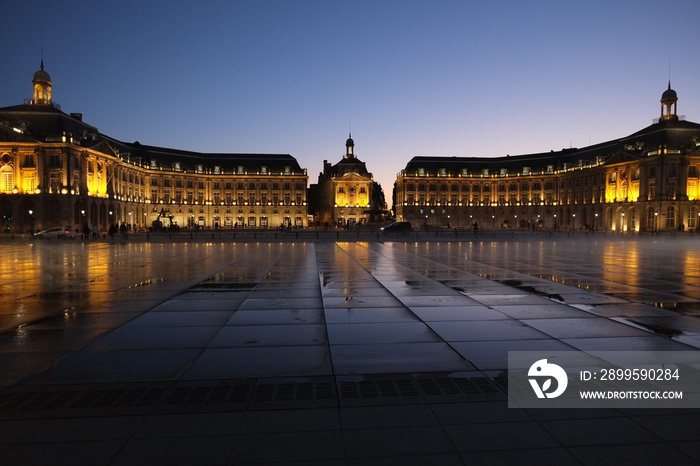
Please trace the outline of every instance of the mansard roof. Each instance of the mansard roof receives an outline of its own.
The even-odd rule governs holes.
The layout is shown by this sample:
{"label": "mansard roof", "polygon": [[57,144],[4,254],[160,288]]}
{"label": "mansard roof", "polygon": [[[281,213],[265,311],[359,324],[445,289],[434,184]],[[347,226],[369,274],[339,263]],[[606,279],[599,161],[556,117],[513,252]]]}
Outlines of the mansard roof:
{"label": "mansard roof", "polygon": [[409,176],[415,176],[421,168],[429,175],[439,174],[442,169],[448,176],[455,176],[465,169],[470,173],[475,174],[488,170],[490,174],[498,174],[502,169],[510,173],[520,173],[525,166],[533,172],[544,172],[549,167],[555,170],[562,169],[568,166],[585,165],[590,163],[613,162],[613,156],[622,152],[632,157],[644,157],[657,154],[660,148],[685,153],[696,150],[700,144],[700,124],[681,120],[668,120],[657,122],[630,135],[625,137],[581,148],[571,148],[554,151],[512,156],[490,157],[424,156],[413,157],[405,167],[404,173]]}
{"label": "mansard roof", "polygon": [[69,115],[61,111],[56,104],[35,105],[26,103],[19,105],[0,108],[0,125],[24,136],[23,139],[44,142],[61,142],[63,135],[71,135],[76,143],[89,146],[99,142],[101,136],[96,128],[82,121],[82,115],[78,114]]}
{"label": "mansard roof", "polygon": [[3,135],[3,139],[20,142],[61,142],[64,136],[73,138],[73,143],[85,147],[96,148],[111,155],[118,154],[130,162],[150,166],[152,160],[156,161],[156,166],[170,170],[175,163],[179,163],[181,171],[195,171],[198,165],[202,165],[207,169],[217,166],[226,171],[236,171],[242,166],[247,173],[256,173],[264,166],[271,173],[281,173],[287,170],[294,175],[305,173],[295,158],[288,154],[211,153],[204,153],[144,145],[138,142],[130,143],[117,140],[99,132],[97,128],[82,121],[82,115],[78,114],[69,115],[63,112],[55,105],[22,104],[8,107],[0,108],[0,131]]}
{"label": "mansard roof", "polygon": [[241,166],[249,173],[259,172],[262,167],[266,167],[268,173],[282,173],[287,169],[291,174],[304,175],[304,171],[294,157],[288,154],[262,154],[240,153],[204,153],[144,145],[138,142],[126,143],[110,139],[111,145],[117,149],[121,156],[133,161],[137,160],[146,166],[150,165],[152,160],[156,161],[156,165],[169,169],[176,163],[180,163],[180,170],[195,171],[198,164],[208,168],[216,166],[227,172],[236,172]]}

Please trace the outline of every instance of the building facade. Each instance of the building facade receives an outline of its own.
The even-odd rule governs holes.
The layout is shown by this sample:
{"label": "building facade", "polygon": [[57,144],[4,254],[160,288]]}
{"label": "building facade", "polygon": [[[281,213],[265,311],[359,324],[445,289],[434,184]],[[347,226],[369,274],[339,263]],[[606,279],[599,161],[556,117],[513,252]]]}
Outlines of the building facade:
{"label": "building facade", "polygon": [[371,173],[367,171],[366,164],[355,157],[354,141],[350,135],[346,142],[346,152],[342,159],[334,165],[324,159],[323,170],[319,175],[317,185],[311,187],[314,208],[318,223],[322,225],[351,228],[357,225],[362,225],[378,219],[386,208],[381,187],[375,182]]}
{"label": "building facade", "polygon": [[21,105],[0,108],[0,211],[5,232],[20,233],[57,226],[97,225],[100,231],[106,231],[110,225],[124,223],[134,229],[161,228],[258,228],[303,227],[308,225],[307,173],[290,154],[206,154],[121,142],[102,134],[94,127],[84,122],[81,114],[65,114],[52,100],[52,82],[42,63],[41,68],[33,77],[33,98]]}
{"label": "building facade", "polygon": [[700,125],[679,118],[676,111],[678,97],[669,84],[668,89],[662,94],[660,118],[651,125],[629,136],[579,149],[566,149],[555,152],[493,158],[437,157],[414,157],[398,175],[394,185],[393,201],[397,220],[412,222],[416,227],[427,226],[473,228],[541,228],[584,229],[623,232],[647,232],[677,230],[700,230]]}

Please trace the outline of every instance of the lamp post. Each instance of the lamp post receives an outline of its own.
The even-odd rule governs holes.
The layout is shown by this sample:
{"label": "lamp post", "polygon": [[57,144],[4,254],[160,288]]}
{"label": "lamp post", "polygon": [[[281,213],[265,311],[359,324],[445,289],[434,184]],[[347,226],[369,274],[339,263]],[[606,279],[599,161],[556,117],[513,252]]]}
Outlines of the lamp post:
{"label": "lamp post", "polygon": [[657,232],[659,228],[658,221],[658,213],[656,210],[654,213],[654,232]]}
{"label": "lamp post", "polygon": [[625,232],[627,229],[627,227],[625,221],[625,211],[621,212],[621,224],[622,222],[621,228],[621,232]]}

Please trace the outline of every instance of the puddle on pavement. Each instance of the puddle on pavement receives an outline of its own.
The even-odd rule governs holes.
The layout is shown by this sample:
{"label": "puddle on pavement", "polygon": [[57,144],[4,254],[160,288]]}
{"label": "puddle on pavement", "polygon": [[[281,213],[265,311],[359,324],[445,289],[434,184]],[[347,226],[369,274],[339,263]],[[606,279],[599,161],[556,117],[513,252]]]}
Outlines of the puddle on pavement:
{"label": "puddle on pavement", "polygon": [[700,302],[649,302],[644,304],[646,304],[654,306],[660,308],[660,309],[671,310],[685,315],[696,316],[700,315]]}
{"label": "puddle on pavement", "polygon": [[652,317],[648,318],[642,317],[635,317],[633,318],[627,317],[623,319],[635,326],[651,331],[655,334],[672,338],[687,334],[685,331],[666,325],[657,318]]}

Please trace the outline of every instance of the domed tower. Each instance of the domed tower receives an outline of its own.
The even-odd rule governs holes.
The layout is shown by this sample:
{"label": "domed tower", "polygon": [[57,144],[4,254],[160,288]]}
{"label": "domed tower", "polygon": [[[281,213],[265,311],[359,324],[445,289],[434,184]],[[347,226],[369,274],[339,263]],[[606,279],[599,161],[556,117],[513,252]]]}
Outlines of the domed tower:
{"label": "domed tower", "polygon": [[660,121],[677,120],[677,99],[678,101],[677,93],[672,89],[669,80],[668,89],[662,94],[661,103],[661,114]]}
{"label": "domed tower", "polygon": [[354,159],[354,142],[352,138],[350,133],[348,138],[346,142],[346,150],[345,159]]}
{"label": "domed tower", "polygon": [[34,74],[33,79],[33,85],[34,83],[32,105],[50,105],[52,98],[52,83],[49,74],[44,69],[43,58],[41,64],[41,69]]}

